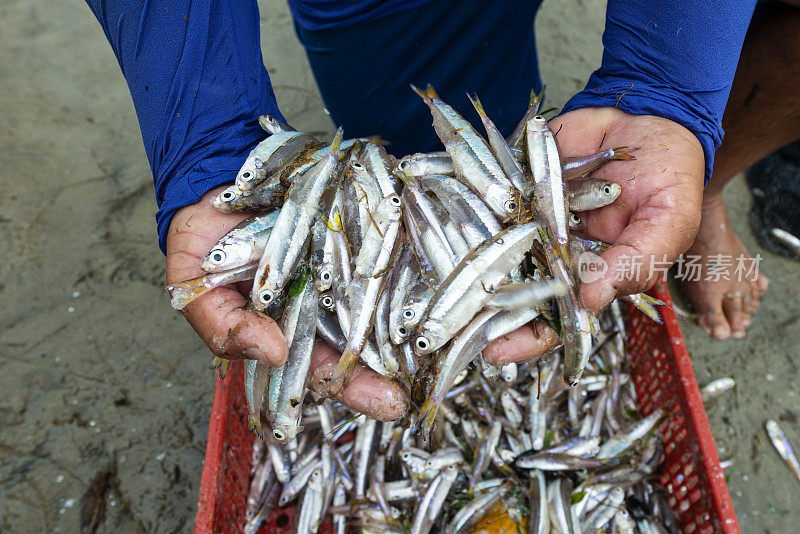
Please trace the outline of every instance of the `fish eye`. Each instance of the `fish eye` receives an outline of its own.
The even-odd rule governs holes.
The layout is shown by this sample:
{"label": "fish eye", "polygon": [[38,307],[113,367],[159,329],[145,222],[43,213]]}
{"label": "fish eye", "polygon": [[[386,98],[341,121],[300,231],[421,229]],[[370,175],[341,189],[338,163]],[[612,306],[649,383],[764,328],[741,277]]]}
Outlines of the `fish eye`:
{"label": "fish eye", "polygon": [[363,165],[362,164],[358,162],[354,162],[352,165],[352,167],[358,169],[362,169],[363,167]]}
{"label": "fish eye", "polygon": [[581,221],[580,217],[576,215],[573,213],[574,214],[570,214],[570,219],[572,223],[576,225],[581,223]]}
{"label": "fish eye", "polygon": [[612,189],[610,185],[606,184],[605,186],[604,184],[603,190],[604,194],[609,195],[612,193]]}
{"label": "fish eye", "polygon": [[401,169],[408,169],[410,166],[410,162],[407,160],[400,162],[399,167]]}
{"label": "fish eye", "polygon": [[280,441],[282,441],[285,437],[283,433],[279,430],[275,429],[277,430],[273,430],[273,434],[276,439]]}
{"label": "fish eye", "polygon": [[321,298],[320,303],[322,307],[330,310],[334,308],[334,302],[333,298],[329,295],[323,295]]}
{"label": "fish eye", "polygon": [[234,194],[230,191],[226,191],[221,194],[221,198],[224,200],[228,201],[233,199],[234,198]]}
{"label": "fish eye", "polygon": [[323,270],[320,274],[320,279],[325,282],[330,281],[331,279],[331,273],[327,270]]}
{"label": "fish eye", "polygon": [[398,333],[403,336],[407,335],[407,333],[408,333],[406,328],[402,326],[401,325],[398,329]]}
{"label": "fish eye", "polygon": [[403,317],[408,320],[414,319],[415,315],[415,313],[413,309],[408,308],[404,310],[403,311]]}
{"label": "fish eye", "polygon": [[219,250],[214,250],[210,256],[211,261],[218,264],[223,262],[225,260],[226,256],[225,252],[222,250],[217,249]]}
{"label": "fish eye", "polygon": [[[273,291],[268,289],[264,289],[259,294],[259,298],[262,304],[269,305],[273,301],[275,296]],[[277,439],[282,439],[281,437]]]}
{"label": "fish eye", "polygon": [[242,174],[242,177],[246,179],[250,178],[251,174],[249,171],[247,171]]}
{"label": "fish eye", "polygon": [[430,344],[428,340],[423,336],[421,336],[416,339],[416,345],[419,350],[427,350],[430,346]]}
{"label": "fish eye", "polygon": [[539,121],[545,121],[545,118],[541,115],[536,115],[534,118],[534,120]]}
{"label": "fish eye", "polygon": [[399,207],[401,204],[401,198],[396,195],[392,195],[390,199],[390,202],[394,205]]}
{"label": "fish eye", "polygon": [[517,204],[514,200],[509,200],[505,202],[504,207],[507,211],[512,212],[516,210],[517,208]]}

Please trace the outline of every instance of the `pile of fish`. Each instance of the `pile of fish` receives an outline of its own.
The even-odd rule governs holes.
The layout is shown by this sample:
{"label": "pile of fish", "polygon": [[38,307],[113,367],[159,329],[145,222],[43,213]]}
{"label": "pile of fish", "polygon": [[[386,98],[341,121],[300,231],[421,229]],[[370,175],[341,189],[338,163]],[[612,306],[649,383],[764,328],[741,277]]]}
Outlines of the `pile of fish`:
{"label": "pile of fish", "polygon": [[[664,506],[652,503],[640,481],[652,472],[660,457],[658,440],[646,440],[660,413],[635,424],[619,414],[626,402],[635,410],[631,386],[619,362],[598,354],[592,343],[622,334],[602,331],[597,318],[582,306],[577,296],[579,259],[587,253],[600,254],[611,245],[582,234],[581,212],[609,205],[621,194],[620,184],[586,176],[609,161],[633,159],[631,147],[610,148],[583,157],[561,158],[554,134],[538,111],[542,95],[532,95],[530,107],[509,139],[502,136],[476,97],[470,99],[484,124],[485,138],[429,87],[426,91],[413,88],[428,106],[445,151],[393,158],[377,138],[344,140],[341,128],[329,145],[267,115],[258,120],[270,135],[251,152],[233,183],[216,198],[213,205],[222,212],[257,212],[219,240],[202,261],[203,276],[167,287],[178,310],[214,287],[252,279],[251,306],[279,322],[290,350],[285,366],[273,368],[253,360],[245,364],[250,428],[272,442],[288,444],[296,457],[291,478],[269,445],[273,479],[287,484],[283,491],[305,494],[300,515],[304,531],[314,531],[325,511],[350,509],[344,517],[390,530],[413,516],[413,532],[425,532],[459,509],[453,498],[464,505],[455,525],[468,524],[477,512],[469,510],[513,496],[540,495],[541,503],[520,505],[521,515],[547,509],[546,502],[560,503],[553,525],[622,523],[623,501],[635,491],[645,521],[653,522]],[[344,409],[321,403],[317,416],[309,416],[306,382],[315,338],[320,338],[342,354],[324,397],[334,396],[344,388],[359,362],[399,385],[411,399],[409,413],[399,426],[366,421],[359,426],[355,445],[336,445]],[[563,342],[546,356],[547,375],[527,372],[517,381],[514,363],[498,369],[483,359],[480,352],[493,341],[533,321],[534,329],[553,328]],[[641,293],[624,298],[658,322],[657,300]],[[373,453],[373,435],[381,434],[379,464],[372,457],[368,496],[365,458]],[[575,483],[589,496],[574,514],[569,511]],[[498,398],[487,383],[500,375],[508,386]],[[519,484],[520,470],[533,474],[534,485]],[[223,375],[229,362],[218,358],[213,363]],[[500,483],[480,482],[489,474],[502,476]],[[411,448],[412,437],[417,446],[440,449],[430,453]],[[450,429],[450,436],[431,436],[435,429]],[[468,487],[467,494],[448,494],[451,488]],[[418,497],[425,513],[414,512]],[[588,367],[593,373],[580,383]]]}
{"label": "pile of fish", "polygon": [[347,409],[329,400],[303,409],[304,433],[288,446],[282,446],[273,439],[256,440],[245,532],[257,532],[267,518],[297,499],[293,523],[296,532],[316,532],[328,516],[334,532],[344,534],[356,526],[366,533],[470,532],[486,526],[489,531],[544,533],[604,532],[655,533],[682,531],[668,503],[667,493],[653,477],[664,457],[663,443],[655,430],[665,415],[661,409],[641,418],[620,335],[610,312],[603,318],[604,341],[590,360],[580,383],[571,389],[560,378],[564,361],[559,353],[537,365],[530,362],[506,368],[497,384],[478,369],[463,373],[438,406],[443,420],[434,432],[435,450],[418,449],[416,431],[394,422],[382,423],[362,416],[354,419]]}

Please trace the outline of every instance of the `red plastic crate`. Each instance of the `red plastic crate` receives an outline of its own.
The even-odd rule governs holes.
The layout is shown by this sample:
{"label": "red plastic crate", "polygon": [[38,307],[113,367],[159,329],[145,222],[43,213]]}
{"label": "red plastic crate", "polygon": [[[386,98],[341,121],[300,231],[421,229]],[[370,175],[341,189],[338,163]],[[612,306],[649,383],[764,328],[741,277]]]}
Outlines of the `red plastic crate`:
{"label": "red plastic crate", "polygon": [[[738,533],[739,528],[695,377],[677,318],[668,306],[661,309],[664,325],[658,325],[630,306],[627,311],[627,331],[632,357],[632,375],[638,395],[641,412],[646,415],[656,408],[666,405],[672,416],[662,428],[666,456],[661,481],[670,494],[670,500],[687,534]],[[232,363],[226,380],[217,380],[213,403],[195,527],[195,533],[241,533],[245,520],[245,503],[250,479],[252,436],[247,429],[247,410],[243,392],[243,367],[239,361]],[[285,514],[276,513],[261,531],[276,534],[290,533],[292,510],[287,509]],[[671,306],[671,299],[664,283],[659,283],[650,293]]]}

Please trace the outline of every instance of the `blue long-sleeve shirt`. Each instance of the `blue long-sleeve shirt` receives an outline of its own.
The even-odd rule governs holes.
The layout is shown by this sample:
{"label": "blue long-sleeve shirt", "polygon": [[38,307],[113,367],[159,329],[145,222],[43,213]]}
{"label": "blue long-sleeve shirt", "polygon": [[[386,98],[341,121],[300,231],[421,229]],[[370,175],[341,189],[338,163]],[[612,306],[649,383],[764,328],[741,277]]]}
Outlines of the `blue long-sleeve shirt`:
{"label": "blue long-sleeve shirt", "polygon": [[[114,50],[132,96],[155,183],[159,245],[164,251],[169,223],[177,208],[196,203],[209,189],[232,180],[250,149],[265,136],[256,122],[260,113],[281,117],[261,55],[258,8],[255,0],[193,2],[189,0],[87,0]],[[706,179],[710,178],[714,154],[723,137],[721,122],[742,45],[757,0],[608,0],[603,61],[584,89],[567,103],[565,111],[583,107],[613,106],[633,114],[653,114],[677,121],[695,134],[703,147],[706,163]],[[431,0],[288,0],[297,26],[307,30],[327,30],[364,23],[424,5]]]}

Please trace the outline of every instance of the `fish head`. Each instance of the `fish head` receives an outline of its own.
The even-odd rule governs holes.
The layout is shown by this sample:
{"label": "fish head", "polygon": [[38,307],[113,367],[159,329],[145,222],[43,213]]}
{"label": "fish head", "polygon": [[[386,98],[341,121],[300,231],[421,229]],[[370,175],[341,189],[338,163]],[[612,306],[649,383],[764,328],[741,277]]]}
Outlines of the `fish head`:
{"label": "fish head", "polygon": [[399,322],[390,328],[390,335],[392,342],[396,345],[400,345],[405,342],[408,338],[409,333],[408,329],[405,325]]}
{"label": "fish head", "polygon": [[319,297],[319,306],[328,311],[334,312],[335,308],[335,300],[331,292],[324,292]]}
{"label": "fish head", "polygon": [[251,155],[247,159],[237,174],[236,179],[236,184],[243,184],[247,185],[252,184],[265,176],[264,162],[260,157]]}
{"label": "fish head", "polygon": [[213,206],[218,210],[226,213],[230,212],[233,204],[241,195],[241,192],[236,185],[231,185],[231,186],[222,191],[212,202]]}
{"label": "fish head", "polygon": [[603,180],[600,185],[599,191],[603,197],[613,201],[615,199],[621,194],[622,188],[620,184],[607,180]]}
{"label": "fish head", "polygon": [[318,291],[325,291],[331,288],[333,280],[333,269],[331,265],[326,263],[316,265],[316,271],[314,281],[316,287]]}
{"label": "fish head", "polygon": [[296,423],[299,423],[296,421],[287,421],[283,422],[277,421],[272,426],[272,436],[278,441],[283,444],[287,444],[294,440],[297,435],[304,428]]}
{"label": "fish head", "polygon": [[254,294],[253,303],[256,308],[260,310],[264,310],[274,303],[280,294],[280,290],[277,284],[276,284],[268,279],[257,290],[254,285]]}
{"label": "fish head", "polygon": [[229,241],[217,245],[208,252],[201,262],[201,268],[207,272],[214,272],[247,264],[250,259],[251,247],[246,243],[239,241]]}
{"label": "fish head", "polygon": [[419,333],[414,341],[414,348],[416,353],[420,355],[430,354],[445,344],[452,336],[448,331],[447,327],[441,322],[432,320],[427,320],[422,325]]}

